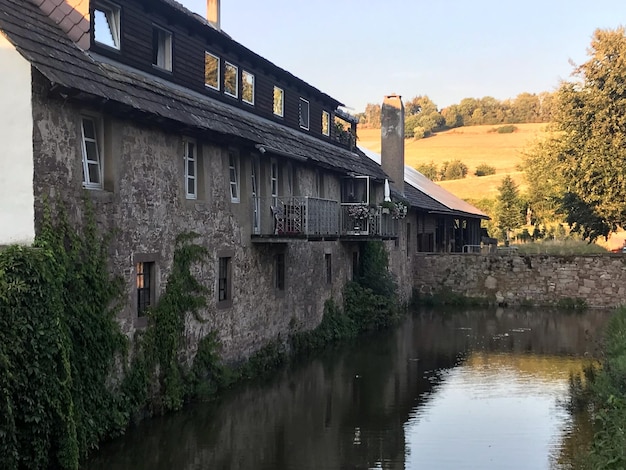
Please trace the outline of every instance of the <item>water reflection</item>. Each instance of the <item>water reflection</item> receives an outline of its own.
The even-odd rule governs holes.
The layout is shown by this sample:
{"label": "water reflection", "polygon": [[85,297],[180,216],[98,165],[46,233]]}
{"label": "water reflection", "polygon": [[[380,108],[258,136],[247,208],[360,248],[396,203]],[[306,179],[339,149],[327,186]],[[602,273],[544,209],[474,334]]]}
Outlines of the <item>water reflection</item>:
{"label": "water reflection", "polygon": [[121,439],[106,445],[87,467],[93,469],[354,469],[407,469],[514,468],[535,469],[566,468],[569,447],[575,448],[571,418],[557,402],[565,396],[569,371],[580,369],[583,356],[591,355],[609,313],[598,310],[579,315],[548,311],[495,310],[450,311],[426,310],[409,317],[397,330],[375,337],[364,338],[350,346],[325,352],[321,357],[279,372],[273,380],[234,392],[215,405],[198,405],[178,414],[140,424]]}

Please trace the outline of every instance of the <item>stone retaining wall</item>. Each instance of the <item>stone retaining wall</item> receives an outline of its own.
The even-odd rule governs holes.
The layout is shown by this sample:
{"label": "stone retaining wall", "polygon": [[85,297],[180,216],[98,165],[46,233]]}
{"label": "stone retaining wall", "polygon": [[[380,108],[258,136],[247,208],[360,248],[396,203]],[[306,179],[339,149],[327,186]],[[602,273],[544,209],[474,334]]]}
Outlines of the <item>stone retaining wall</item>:
{"label": "stone retaining wall", "polygon": [[416,293],[427,294],[444,290],[465,296],[485,298],[494,303],[512,305],[552,305],[565,300],[582,299],[591,307],[605,308],[615,307],[626,303],[626,256],[621,254],[611,254],[576,256],[498,254],[429,254],[415,255],[413,269]]}

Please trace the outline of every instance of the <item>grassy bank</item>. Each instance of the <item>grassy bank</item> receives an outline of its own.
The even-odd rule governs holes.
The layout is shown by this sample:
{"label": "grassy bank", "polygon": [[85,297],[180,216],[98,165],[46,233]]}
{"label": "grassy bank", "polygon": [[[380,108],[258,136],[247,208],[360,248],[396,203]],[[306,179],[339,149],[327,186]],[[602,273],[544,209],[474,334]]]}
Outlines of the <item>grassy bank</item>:
{"label": "grassy bank", "polygon": [[572,377],[570,385],[571,397],[571,405],[574,410],[590,409],[595,432],[590,447],[583,452],[579,459],[578,467],[582,469],[626,469],[626,307],[621,307],[608,324],[604,351],[605,355],[599,366],[588,366],[582,376]]}

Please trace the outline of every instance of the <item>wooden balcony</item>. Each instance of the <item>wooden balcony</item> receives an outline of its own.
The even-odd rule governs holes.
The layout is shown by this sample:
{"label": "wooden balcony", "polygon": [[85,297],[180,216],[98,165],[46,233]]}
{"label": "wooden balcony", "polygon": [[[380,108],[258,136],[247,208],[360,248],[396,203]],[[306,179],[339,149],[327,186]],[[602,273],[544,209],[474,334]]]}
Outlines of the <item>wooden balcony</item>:
{"label": "wooden balcony", "polygon": [[388,214],[383,214],[379,208],[370,208],[366,214],[362,211],[355,215],[355,204],[341,204],[337,201],[311,197],[294,196],[284,197],[280,196],[273,198],[252,198],[252,238],[254,242],[259,243],[284,242],[289,239],[324,240],[342,238],[351,240],[358,239],[385,239],[396,238],[398,234],[398,220],[394,219]]}

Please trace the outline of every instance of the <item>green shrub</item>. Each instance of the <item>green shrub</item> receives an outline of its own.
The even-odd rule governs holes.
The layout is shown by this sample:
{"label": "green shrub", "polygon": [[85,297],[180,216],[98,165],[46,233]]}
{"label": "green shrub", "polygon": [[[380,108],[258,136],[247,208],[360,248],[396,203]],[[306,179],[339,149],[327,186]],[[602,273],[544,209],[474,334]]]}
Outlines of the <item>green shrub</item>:
{"label": "green shrub", "polygon": [[512,125],[506,125],[496,128],[496,132],[500,134],[513,133],[518,129],[516,126]]}
{"label": "green shrub", "polygon": [[440,180],[449,180],[462,179],[466,177],[468,172],[468,167],[464,163],[459,160],[455,160],[451,161],[443,161],[439,174],[440,174]]}
{"label": "green shrub", "polygon": [[421,173],[429,179],[433,181],[437,181],[439,177],[437,166],[432,160],[430,163],[421,164],[416,166],[416,170]]}
{"label": "green shrub", "polygon": [[485,163],[482,163],[477,166],[474,174],[479,177],[481,176],[485,176],[492,175],[496,173],[496,168]]}

